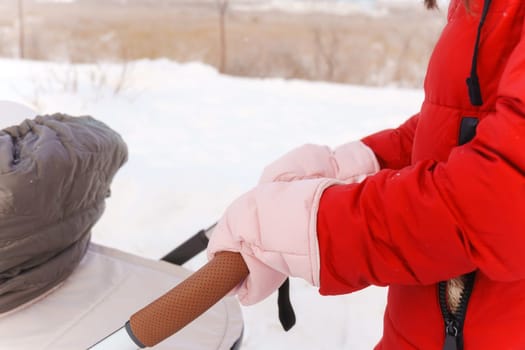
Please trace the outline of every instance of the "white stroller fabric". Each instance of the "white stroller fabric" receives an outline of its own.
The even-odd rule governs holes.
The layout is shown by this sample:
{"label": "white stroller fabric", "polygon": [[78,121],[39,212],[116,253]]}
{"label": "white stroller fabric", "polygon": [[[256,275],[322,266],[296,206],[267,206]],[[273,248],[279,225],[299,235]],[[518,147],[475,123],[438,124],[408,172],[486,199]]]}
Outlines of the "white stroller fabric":
{"label": "white stroller fabric", "polygon": [[[71,276],[61,285],[42,297],[5,314],[0,314],[0,350],[14,350],[43,349],[64,350],[85,349],[123,325],[132,314],[169,290],[191,273],[182,267],[161,261],[154,261],[95,244],[91,244],[86,255]],[[192,323],[152,349],[218,350],[229,349],[241,337],[243,322],[240,307],[236,299],[229,297],[222,300]]]}
{"label": "white stroller fabric", "polygon": [[0,129],[10,126],[19,124],[26,119],[31,119],[35,117],[37,113],[27,106],[22,104],[4,100],[0,100]]}

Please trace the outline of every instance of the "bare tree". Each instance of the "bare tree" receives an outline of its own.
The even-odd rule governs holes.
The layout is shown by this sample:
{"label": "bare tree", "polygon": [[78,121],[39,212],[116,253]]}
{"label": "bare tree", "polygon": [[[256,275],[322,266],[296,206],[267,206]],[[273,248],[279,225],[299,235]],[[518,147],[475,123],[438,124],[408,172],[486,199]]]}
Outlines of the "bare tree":
{"label": "bare tree", "polygon": [[23,5],[23,0],[18,0],[18,6],[19,28],[19,57],[22,59],[26,58],[25,57],[25,43],[24,41],[25,37],[25,29]]}
{"label": "bare tree", "polygon": [[220,46],[220,51],[219,70],[221,73],[225,73],[227,61],[226,35],[225,26],[226,16],[229,4],[229,0],[216,0],[218,12],[219,12],[219,24]]}
{"label": "bare tree", "polygon": [[410,65],[405,64],[407,61],[407,57],[410,52],[411,46],[412,41],[410,36],[407,36],[403,41],[402,45],[400,49],[399,54],[396,60],[396,66],[395,71],[393,75],[393,80],[399,83],[403,83],[409,79],[410,72],[406,70]]}
{"label": "bare tree", "polygon": [[314,43],[315,61],[316,71],[319,77],[325,80],[332,81],[336,78],[335,74],[338,65],[337,56],[340,46],[340,41],[339,36],[336,30],[326,31],[318,27],[313,29]]}

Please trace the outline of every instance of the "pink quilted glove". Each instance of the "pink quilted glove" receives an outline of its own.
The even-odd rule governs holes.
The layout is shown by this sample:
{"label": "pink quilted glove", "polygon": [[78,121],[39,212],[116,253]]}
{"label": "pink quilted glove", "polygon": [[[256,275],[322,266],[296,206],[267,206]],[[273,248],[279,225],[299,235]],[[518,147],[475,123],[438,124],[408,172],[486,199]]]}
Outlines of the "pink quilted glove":
{"label": "pink quilted glove", "polygon": [[265,168],[261,177],[260,183],[280,181],[292,181],[302,179],[319,178],[323,177],[328,178],[338,179],[348,183],[359,182],[363,180],[366,176],[374,174],[380,170],[379,164],[373,152],[370,148],[360,141],[343,144],[332,151],[329,147],[311,144],[306,144],[295,149],[289,152],[269,165]]}
{"label": "pink quilted glove", "polygon": [[315,286],[319,286],[319,256],[316,227],[318,206],[321,195],[326,188],[337,183],[334,179],[322,178],[290,182],[277,182],[261,184],[237,199],[227,210],[215,228],[208,246],[208,256],[211,260],[215,253],[222,251],[241,252],[250,272],[248,277],[234,292],[245,305],[256,303],[274,292],[283,282],[287,276],[300,277]]}

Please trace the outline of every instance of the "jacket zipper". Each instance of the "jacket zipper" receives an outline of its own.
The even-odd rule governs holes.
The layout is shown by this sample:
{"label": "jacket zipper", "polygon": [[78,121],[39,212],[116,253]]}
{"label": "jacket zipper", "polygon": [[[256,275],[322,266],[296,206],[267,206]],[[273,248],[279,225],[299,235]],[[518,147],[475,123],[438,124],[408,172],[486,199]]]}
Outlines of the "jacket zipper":
{"label": "jacket zipper", "polygon": [[456,312],[452,313],[448,307],[447,298],[447,282],[445,281],[439,282],[438,287],[439,300],[441,311],[445,325],[445,338],[443,350],[463,350],[463,328],[468,304],[473,288],[475,277],[475,271],[465,275],[464,288],[460,298],[460,302]]}
{"label": "jacket zipper", "polygon": [[[455,313],[451,312],[448,306],[447,299],[447,281],[439,282],[438,286],[439,302],[441,311],[445,325],[445,338],[443,350],[463,350],[464,343],[463,334],[463,330],[468,303],[472,292],[476,273],[474,271],[464,276],[464,288],[461,295],[459,305]],[[483,0],[483,9],[478,27],[473,55],[470,75],[467,79],[468,90],[470,101],[473,106],[481,106],[483,102],[477,69],[480,41],[483,26],[487,17],[492,0]],[[474,136],[477,123],[473,124],[474,133],[464,140],[460,137],[459,145],[469,142]]]}

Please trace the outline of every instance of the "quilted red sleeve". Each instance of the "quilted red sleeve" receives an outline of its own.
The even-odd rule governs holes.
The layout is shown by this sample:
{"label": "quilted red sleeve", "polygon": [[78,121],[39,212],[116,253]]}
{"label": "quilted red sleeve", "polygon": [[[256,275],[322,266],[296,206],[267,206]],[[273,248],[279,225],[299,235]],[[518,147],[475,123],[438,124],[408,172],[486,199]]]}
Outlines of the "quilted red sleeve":
{"label": "quilted red sleeve", "polygon": [[373,150],[379,163],[382,168],[399,169],[408,165],[411,163],[412,145],[415,131],[418,122],[419,114],[416,114],[409,119],[402,125],[395,129],[387,129],[363,138],[362,141]]}
{"label": "quilted red sleeve", "polygon": [[[320,290],[321,294],[335,294],[351,292],[370,285],[411,284],[432,284],[479,268],[489,278],[499,281],[511,281],[525,278],[525,267],[523,256],[525,249],[525,39],[522,39],[511,55],[499,84],[495,111],[480,121],[475,139],[463,146],[454,148],[446,162],[423,161],[399,170],[385,169],[360,184],[334,186],[327,189],[320,200],[317,226],[321,261]],[[390,136],[375,136],[366,140],[389,167],[405,163],[400,160],[396,163],[388,151],[374,144],[380,137],[402,140],[401,136]],[[397,147],[392,152],[397,152],[403,147]]]}

